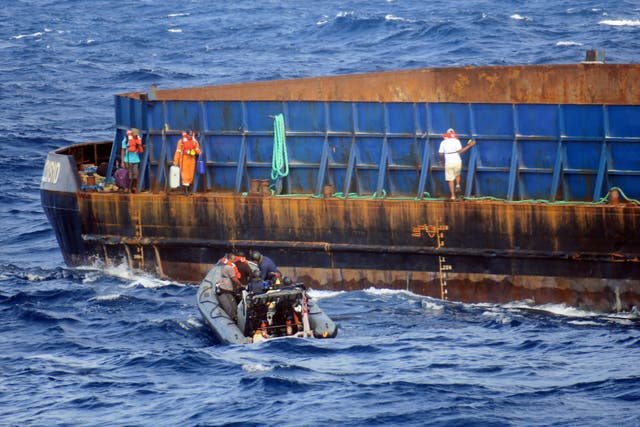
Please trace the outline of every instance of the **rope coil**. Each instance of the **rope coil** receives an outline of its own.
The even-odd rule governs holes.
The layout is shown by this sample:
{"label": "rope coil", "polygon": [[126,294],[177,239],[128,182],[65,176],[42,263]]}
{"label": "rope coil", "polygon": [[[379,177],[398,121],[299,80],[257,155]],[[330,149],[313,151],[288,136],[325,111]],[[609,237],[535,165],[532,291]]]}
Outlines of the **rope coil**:
{"label": "rope coil", "polygon": [[272,164],[271,179],[275,180],[279,178],[288,176],[289,172],[288,155],[287,153],[284,120],[283,116],[281,113],[274,116],[274,142],[272,158]]}

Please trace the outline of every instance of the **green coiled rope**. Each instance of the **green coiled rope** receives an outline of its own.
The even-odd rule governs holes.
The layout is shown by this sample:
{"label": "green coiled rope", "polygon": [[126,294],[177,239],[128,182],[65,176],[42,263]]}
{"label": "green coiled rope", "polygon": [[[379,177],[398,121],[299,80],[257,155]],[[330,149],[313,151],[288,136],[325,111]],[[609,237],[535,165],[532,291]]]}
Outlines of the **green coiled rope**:
{"label": "green coiled rope", "polygon": [[275,180],[280,177],[284,177],[288,176],[289,172],[288,156],[287,152],[284,122],[283,115],[278,113],[274,118],[274,142],[272,158],[272,164],[271,179]]}

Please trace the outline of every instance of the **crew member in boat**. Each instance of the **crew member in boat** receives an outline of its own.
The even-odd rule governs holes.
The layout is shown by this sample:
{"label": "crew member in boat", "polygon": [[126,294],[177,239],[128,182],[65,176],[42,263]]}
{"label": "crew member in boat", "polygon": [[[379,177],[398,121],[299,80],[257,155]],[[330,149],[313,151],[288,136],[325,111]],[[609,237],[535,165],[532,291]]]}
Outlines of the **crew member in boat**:
{"label": "crew member in boat", "polygon": [[266,282],[262,279],[260,271],[257,269],[252,272],[251,277],[246,289],[249,293],[256,294],[261,294],[267,291],[268,287],[268,282]]}
{"label": "crew member in boat", "polygon": [[199,143],[193,134],[193,130],[188,132],[183,132],[178,144],[174,155],[173,164],[180,167],[182,185],[186,196],[190,194],[190,187],[193,181],[195,172],[197,156],[201,154]]}
{"label": "crew member in boat", "polygon": [[235,321],[237,321],[237,303],[236,296],[243,287],[240,281],[240,274],[234,262],[235,258],[234,254],[228,254],[217,262],[222,265],[221,279],[217,284],[218,300],[221,306],[230,317]]}
{"label": "crew member in boat", "polygon": [[244,252],[239,251],[234,254],[235,256],[235,264],[240,274],[240,278],[239,279],[243,287],[246,287],[249,282],[251,278],[252,273],[252,269],[248,261],[245,256]]}
{"label": "crew member in boat", "polygon": [[258,265],[261,273],[262,280],[268,280],[279,279],[283,276],[272,259],[267,256],[262,255],[259,251],[252,251],[252,257]]}

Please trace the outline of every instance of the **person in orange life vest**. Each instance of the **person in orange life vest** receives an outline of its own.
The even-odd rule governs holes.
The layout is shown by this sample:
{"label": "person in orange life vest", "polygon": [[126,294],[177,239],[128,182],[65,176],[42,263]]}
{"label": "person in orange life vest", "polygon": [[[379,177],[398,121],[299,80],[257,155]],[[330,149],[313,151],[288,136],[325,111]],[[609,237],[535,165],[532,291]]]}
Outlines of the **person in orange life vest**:
{"label": "person in orange life vest", "polygon": [[237,320],[237,306],[236,293],[243,287],[239,280],[240,276],[241,276],[234,262],[236,257],[232,254],[228,254],[219,260],[218,264],[223,266],[221,276],[221,280],[218,284],[218,301],[223,309],[234,321]]}
{"label": "person in orange life vest", "polygon": [[174,155],[173,164],[180,167],[182,184],[186,195],[189,195],[189,187],[193,181],[196,165],[196,157],[201,153],[199,143],[194,136],[192,130],[189,133],[183,132],[181,139],[179,141]]}
{"label": "person in orange life vest", "polygon": [[240,278],[239,279],[243,287],[246,287],[251,277],[252,270],[243,252],[239,251],[239,252],[235,253],[235,264],[240,274]]}
{"label": "person in orange life vest", "polygon": [[129,191],[134,192],[137,187],[137,183],[139,178],[139,168],[140,158],[139,154],[144,152],[144,150],[138,129],[134,128],[127,131],[126,137],[122,139],[121,148],[121,158],[124,163],[124,167],[129,171]]}
{"label": "person in orange life vest", "polygon": [[[448,129],[446,133],[442,135],[444,138],[440,145],[439,150],[440,165],[444,160],[445,172],[445,179],[448,183],[450,194],[450,199],[455,201],[455,192],[462,190],[460,185],[462,162],[460,155],[475,145],[475,141],[469,140],[468,144],[463,148],[453,129]],[[455,191],[454,190],[454,180],[455,182]]]}

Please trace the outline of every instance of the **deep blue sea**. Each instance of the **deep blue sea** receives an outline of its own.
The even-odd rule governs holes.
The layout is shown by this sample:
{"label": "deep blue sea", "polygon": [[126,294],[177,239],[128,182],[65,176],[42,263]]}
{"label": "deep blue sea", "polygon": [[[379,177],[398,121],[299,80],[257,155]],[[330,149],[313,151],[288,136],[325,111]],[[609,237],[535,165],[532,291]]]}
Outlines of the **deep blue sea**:
{"label": "deep blue sea", "polygon": [[414,0],[305,2],[277,0],[224,2],[197,0],[2,0],[0,11],[0,368],[0,426],[191,426],[202,425],[347,426],[391,425],[438,426],[640,426],[640,314],[635,312],[612,315],[584,312],[563,306],[465,305],[382,289],[343,293],[313,292],[320,306],[341,326],[336,340],[281,340],[254,346],[221,346],[204,325],[195,304],[196,288],[143,275],[121,266],[106,270],[93,265],[74,270],[65,266],[52,231],[40,206],[39,186],[45,155],[51,149],[76,142],[114,139],[114,93],[147,90],[152,83],[164,88],[424,67],[563,63],[583,61],[587,49],[605,50],[607,62],[637,63],[640,55],[640,1],[604,1],[480,0],[429,2]]}

